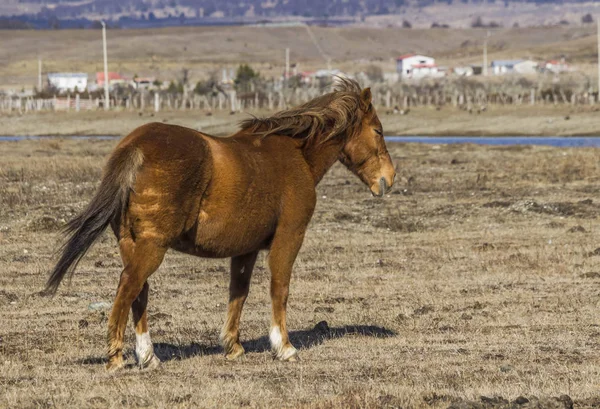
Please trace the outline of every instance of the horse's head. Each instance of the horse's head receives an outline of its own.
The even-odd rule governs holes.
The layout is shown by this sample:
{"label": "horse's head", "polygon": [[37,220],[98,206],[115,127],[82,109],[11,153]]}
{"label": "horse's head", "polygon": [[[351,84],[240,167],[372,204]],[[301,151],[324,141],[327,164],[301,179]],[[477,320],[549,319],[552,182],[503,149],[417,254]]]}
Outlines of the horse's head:
{"label": "horse's head", "polygon": [[339,158],[342,163],[362,180],[370,189],[373,195],[381,197],[390,190],[394,182],[396,173],[384,141],[382,125],[371,102],[371,92],[369,87],[360,92],[360,101],[359,108],[362,112],[362,120],[353,134],[349,135],[343,148]]}

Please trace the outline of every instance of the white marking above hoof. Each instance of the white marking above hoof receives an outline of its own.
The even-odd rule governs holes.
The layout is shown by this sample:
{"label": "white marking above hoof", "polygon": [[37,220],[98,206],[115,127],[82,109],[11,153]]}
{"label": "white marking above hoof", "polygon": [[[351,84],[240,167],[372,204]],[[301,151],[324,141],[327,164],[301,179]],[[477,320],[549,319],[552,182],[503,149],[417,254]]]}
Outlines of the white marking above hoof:
{"label": "white marking above hoof", "polygon": [[154,355],[153,347],[149,333],[145,332],[146,333],[138,334],[136,332],[136,346],[135,351],[138,363],[141,369],[148,368],[152,368],[158,366],[160,360]]}
{"label": "white marking above hoof", "polygon": [[283,344],[282,336],[280,330],[279,326],[274,326],[271,330],[269,337],[271,342],[271,347],[276,359],[283,361],[296,361],[298,358],[298,354],[297,350],[293,346],[288,343],[288,345]]}
{"label": "white marking above hoof", "polygon": [[281,331],[280,333],[280,328],[277,326],[273,326],[271,329],[269,337],[270,338],[271,348],[274,353],[278,356],[280,355],[283,349],[282,338]]}

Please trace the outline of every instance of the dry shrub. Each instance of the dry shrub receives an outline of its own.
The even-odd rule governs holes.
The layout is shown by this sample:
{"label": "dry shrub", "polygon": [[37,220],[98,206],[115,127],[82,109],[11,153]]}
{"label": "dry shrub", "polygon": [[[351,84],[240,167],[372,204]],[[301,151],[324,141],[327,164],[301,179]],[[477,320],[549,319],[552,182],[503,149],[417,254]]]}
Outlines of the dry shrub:
{"label": "dry shrub", "polygon": [[520,164],[518,172],[523,174],[527,179],[548,183],[565,183],[600,177],[600,162],[595,155],[585,154],[579,150],[559,151],[552,156],[548,155],[541,160],[539,156],[526,157]]}

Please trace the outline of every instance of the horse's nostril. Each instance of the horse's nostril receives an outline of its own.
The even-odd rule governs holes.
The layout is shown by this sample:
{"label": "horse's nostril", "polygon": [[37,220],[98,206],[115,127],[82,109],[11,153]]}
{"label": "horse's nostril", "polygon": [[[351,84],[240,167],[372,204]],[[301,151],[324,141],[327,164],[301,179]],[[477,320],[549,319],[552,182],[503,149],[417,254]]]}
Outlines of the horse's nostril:
{"label": "horse's nostril", "polygon": [[379,189],[380,187],[379,195],[377,196],[382,196],[386,193],[388,189],[387,182],[385,178],[386,177],[381,177],[379,181]]}

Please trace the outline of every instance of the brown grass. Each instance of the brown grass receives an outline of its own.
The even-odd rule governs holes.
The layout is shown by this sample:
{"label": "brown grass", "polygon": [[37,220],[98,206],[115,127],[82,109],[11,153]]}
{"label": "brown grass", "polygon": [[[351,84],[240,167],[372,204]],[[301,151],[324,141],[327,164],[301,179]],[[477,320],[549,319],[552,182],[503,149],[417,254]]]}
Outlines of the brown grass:
{"label": "brown grass", "polygon": [[[290,46],[292,62],[300,63],[300,70],[313,70],[326,67],[326,63],[304,27],[174,27],[161,29],[127,30],[108,30],[109,69],[128,75],[156,76],[165,81],[177,78],[183,68],[188,68],[191,82],[207,77],[211,71],[237,67],[241,63],[248,63],[268,78],[281,75],[284,62],[284,49]],[[485,30],[480,29],[420,29],[343,27],[331,28],[316,27],[311,28],[320,46],[336,68],[352,73],[363,70],[370,64],[377,64],[387,71],[395,71],[395,58],[403,53],[414,52],[434,55],[439,64],[449,66],[468,63],[480,63]],[[38,58],[43,58],[44,72],[81,71],[93,74],[102,70],[102,47],[100,31],[94,30],[79,30],[33,31],[5,31],[0,52],[0,74],[3,87],[31,87],[37,83]],[[489,59],[519,58],[552,59],[565,54],[571,64],[595,64],[596,46],[594,26],[585,27],[573,25],[514,29],[506,28],[495,30],[489,44]]]}
{"label": "brown grass", "polygon": [[[378,114],[383,124],[385,135],[473,135],[477,136],[544,135],[552,136],[591,135],[599,135],[597,106],[575,106],[560,104],[556,105],[512,105],[508,106],[490,105],[486,111],[479,114],[466,112],[450,106],[445,106],[439,111],[432,107],[412,107],[408,115],[388,113],[384,107],[377,107]],[[53,112],[31,113],[20,115],[16,113],[9,115],[0,113],[1,128],[0,135],[112,135],[121,136],[150,121],[179,124],[213,135],[230,135],[238,129],[239,122],[253,115],[264,116],[273,115],[272,111],[262,110],[231,115],[226,111],[218,111],[208,117],[205,111],[197,109],[184,111],[143,112],[119,111],[114,112],[94,111],[77,113],[73,112]]]}
{"label": "brown grass", "polygon": [[[0,391],[0,407],[304,407],[308,408],[445,407],[469,400],[481,402],[480,395],[512,400],[521,395],[543,399],[568,394],[578,407],[592,407],[600,398],[597,387],[600,374],[597,285],[600,275],[598,216],[598,150],[396,144],[389,147],[399,170],[398,186],[383,200],[370,197],[367,188],[337,164],[318,187],[319,204],[294,270],[289,311],[289,325],[293,342],[300,348],[301,361],[294,364],[275,362],[268,351],[267,335],[270,313],[268,293],[269,275],[263,258],[259,261],[242,321],[242,338],[248,353],[246,359],[231,364],[223,359],[216,340],[225,315],[228,281],[226,260],[204,260],[170,252],[159,271],[151,278],[150,325],[156,350],[164,362],[157,372],[140,372],[132,367],[117,375],[106,375],[103,366],[107,310],[89,310],[90,302],[112,302],[121,266],[113,237],[107,233],[91,250],[74,277],[53,299],[38,297],[60,241],[57,229],[85,205],[96,187],[104,159],[115,141],[54,141],[0,142]],[[132,363],[133,331],[128,327],[127,356]]]}

